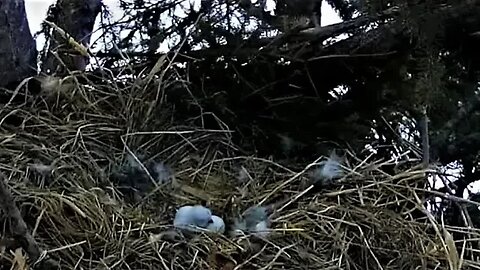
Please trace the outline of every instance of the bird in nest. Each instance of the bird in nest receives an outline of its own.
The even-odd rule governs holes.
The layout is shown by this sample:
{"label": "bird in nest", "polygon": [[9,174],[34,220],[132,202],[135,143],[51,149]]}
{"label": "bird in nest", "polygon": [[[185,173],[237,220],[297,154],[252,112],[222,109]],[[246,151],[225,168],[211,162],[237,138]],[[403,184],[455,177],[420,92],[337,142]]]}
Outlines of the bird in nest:
{"label": "bird in nest", "polygon": [[218,216],[213,215],[210,209],[201,205],[197,205],[191,206],[187,205],[179,208],[176,213],[173,223],[174,227],[178,229],[188,231],[195,232],[199,232],[204,231],[217,233],[222,234],[225,232],[225,224],[222,218]]}
{"label": "bird in nest", "polygon": [[[183,231],[192,232],[212,232],[220,234],[225,234],[225,223],[223,219],[217,215],[213,215],[210,209],[201,205],[188,205],[179,208],[176,213],[173,223],[174,227]],[[239,217],[234,219],[234,222],[231,226],[231,236],[253,235],[259,237],[267,237],[270,233],[269,228],[270,224],[269,217],[269,207],[264,207],[254,206],[249,208]]]}
{"label": "bird in nest", "polygon": [[174,176],[174,172],[171,167],[160,161],[156,161],[152,160],[144,161],[142,156],[138,157],[130,154],[127,157],[125,162],[111,174],[111,180],[123,195],[135,201],[139,200],[158,186],[167,185],[172,184],[175,179]]}
{"label": "bird in nest", "polygon": [[327,159],[320,162],[318,167],[317,167],[310,173],[312,184],[316,186],[323,187],[331,185],[337,180],[345,176],[346,172],[343,165],[343,160],[333,151]]}
{"label": "bird in nest", "polygon": [[[232,235],[236,236],[248,234],[260,237],[267,237],[271,232],[271,228],[270,230],[271,223],[270,219],[281,205],[285,205],[291,198],[287,198],[285,201],[281,201],[265,206],[253,206],[249,208],[238,218],[234,219],[234,223],[232,227]],[[343,164],[344,160],[338,156],[335,152],[332,152],[328,158],[320,162],[318,167],[311,172],[311,177],[310,181],[312,186],[319,187],[323,187],[331,185],[337,180],[345,176],[346,172]]]}
{"label": "bird in nest", "polygon": [[256,206],[252,206],[245,211],[240,217],[235,219],[232,230],[232,235],[237,236],[249,234],[259,237],[267,237],[270,232],[269,228],[270,226],[270,222],[269,215],[271,211],[270,207]]}

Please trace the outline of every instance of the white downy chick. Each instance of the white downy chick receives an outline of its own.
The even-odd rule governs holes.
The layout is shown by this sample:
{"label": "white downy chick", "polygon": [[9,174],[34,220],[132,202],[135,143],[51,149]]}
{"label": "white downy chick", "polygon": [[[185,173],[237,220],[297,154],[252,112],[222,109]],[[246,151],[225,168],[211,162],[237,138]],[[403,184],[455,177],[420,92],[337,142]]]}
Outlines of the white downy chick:
{"label": "white downy chick", "polygon": [[199,205],[193,206],[184,206],[178,209],[175,216],[174,223],[174,227],[184,230],[196,232],[205,231],[205,230],[218,233],[223,233],[225,230],[225,224],[222,218],[211,214],[211,210],[203,206]]}
{"label": "white downy chick", "polygon": [[193,206],[184,206],[179,208],[176,213],[174,221],[174,226],[180,228],[191,226],[205,228],[212,222],[212,214],[209,208],[199,205]]}
{"label": "white downy chick", "polygon": [[330,157],[320,163],[320,167],[315,169],[312,174],[312,179],[314,183],[323,186],[331,184],[335,180],[344,176],[346,171],[342,168],[341,159],[335,153],[331,153]]}
{"label": "white downy chick", "polygon": [[269,233],[269,220],[267,211],[266,207],[253,206],[245,211],[241,218],[235,220],[233,231],[234,235],[251,234],[261,237],[266,237]]}
{"label": "white downy chick", "polygon": [[206,228],[207,230],[221,234],[223,234],[225,231],[225,224],[222,218],[218,216],[214,215],[212,215],[212,223],[209,224]]}

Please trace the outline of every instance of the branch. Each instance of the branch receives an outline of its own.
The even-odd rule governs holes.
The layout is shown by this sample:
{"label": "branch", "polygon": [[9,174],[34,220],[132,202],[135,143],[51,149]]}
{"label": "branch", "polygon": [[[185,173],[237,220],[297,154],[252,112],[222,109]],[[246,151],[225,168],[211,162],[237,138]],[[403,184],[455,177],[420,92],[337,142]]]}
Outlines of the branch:
{"label": "branch", "polygon": [[5,213],[7,217],[11,218],[12,222],[11,230],[14,237],[21,244],[24,249],[28,254],[30,259],[35,263],[40,257],[41,251],[31,234],[29,232],[26,224],[21,215],[21,214],[14,201],[14,199],[6,183],[6,179],[4,175],[0,172],[0,206]]}
{"label": "branch", "polygon": [[427,109],[425,106],[422,111],[422,115],[419,122],[419,131],[421,135],[422,142],[423,158],[423,164],[425,169],[427,169],[430,163],[430,145],[429,141],[428,120]]}

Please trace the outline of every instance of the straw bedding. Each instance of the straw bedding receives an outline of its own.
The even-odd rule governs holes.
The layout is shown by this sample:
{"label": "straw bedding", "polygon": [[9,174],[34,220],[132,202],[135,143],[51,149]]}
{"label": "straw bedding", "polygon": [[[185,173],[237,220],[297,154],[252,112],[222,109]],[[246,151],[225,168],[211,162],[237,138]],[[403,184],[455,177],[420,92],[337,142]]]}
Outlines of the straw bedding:
{"label": "straw bedding", "polygon": [[[78,81],[79,75],[66,78],[60,87],[45,90],[40,96],[31,96],[21,91],[15,94],[21,97],[1,108],[0,157],[1,169],[24,220],[42,252],[41,261],[49,261],[58,269],[458,269],[461,256],[465,267],[475,269],[475,259],[457,253],[445,227],[423,212],[427,193],[424,192],[425,171],[418,167],[407,168],[393,176],[381,171],[382,166],[395,161],[360,160],[352,152],[347,155],[348,175],[335,184],[313,192],[308,192],[308,172],[315,167],[315,161],[309,164],[294,164],[241,154],[231,142],[232,131],[228,130],[205,130],[186,120],[176,120],[174,107],[164,98],[169,79],[140,80],[126,79],[121,83]],[[186,204],[205,203],[228,223],[242,211],[255,204],[269,204],[283,202],[272,221],[272,232],[266,240],[249,236],[234,237],[208,234],[188,235],[173,233],[171,226],[176,207]],[[137,203],[128,202],[109,180],[109,175],[128,155],[139,153],[168,163],[175,173],[175,186],[160,186]],[[23,249],[8,248],[2,243],[2,269],[30,269],[25,262],[27,255]],[[11,237],[9,218],[2,219],[3,238]],[[477,232],[464,229],[464,234],[471,237]]]}

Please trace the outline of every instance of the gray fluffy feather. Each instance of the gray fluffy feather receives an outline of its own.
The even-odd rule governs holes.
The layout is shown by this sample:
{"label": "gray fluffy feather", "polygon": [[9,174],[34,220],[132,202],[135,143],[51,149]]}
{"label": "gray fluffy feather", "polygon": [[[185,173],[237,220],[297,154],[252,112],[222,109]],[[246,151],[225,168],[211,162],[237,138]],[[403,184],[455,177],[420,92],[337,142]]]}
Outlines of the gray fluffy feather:
{"label": "gray fluffy feather", "polygon": [[311,175],[314,184],[318,184],[323,186],[331,184],[336,180],[343,177],[345,174],[342,164],[342,160],[333,152],[328,159],[319,163],[320,167],[316,168]]}
{"label": "gray fluffy feather", "polygon": [[255,206],[246,210],[242,217],[235,219],[233,227],[233,231],[234,235],[248,234],[252,234],[258,236],[265,237],[268,235],[269,221],[268,212],[266,207],[261,207]]}
{"label": "gray fluffy feather", "polygon": [[170,184],[173,180],[174,176],[173,170],[163,162],[151,161],[142,161],[142,155],[138,158],[140,162],[142,162],[143,166],[131,155],[128,155],[124,163],[116,172],[112,173],[111,178],[112,181],[123,194],[129,197],[138,198],[153,190],[158,185]]}

